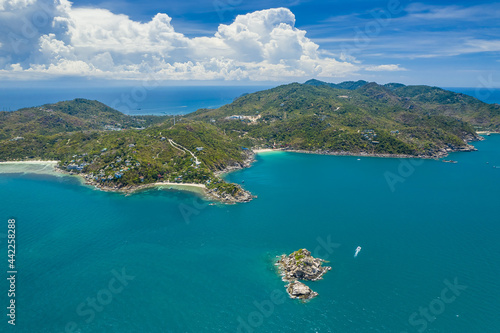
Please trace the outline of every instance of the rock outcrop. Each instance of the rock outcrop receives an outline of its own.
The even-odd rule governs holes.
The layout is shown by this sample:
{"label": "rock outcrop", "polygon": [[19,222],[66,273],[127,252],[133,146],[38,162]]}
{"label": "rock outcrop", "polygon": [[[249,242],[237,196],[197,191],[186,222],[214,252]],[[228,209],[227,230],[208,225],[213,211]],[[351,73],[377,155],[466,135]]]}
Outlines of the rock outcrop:
{"label": "rock outcrop", "polygon": [[325,260],[311,256],[311,252],[306,249],[301,249],[288,255],[283,254],[276,264],[278,267],[283,281],[291,282],[286,287],[286,289],[291,298],[298,298],[304,300],[310,299],[315,297],[319,294],[313,291],[306,285],[298,280],[315,281],[322,279],[323,275],[332,268],[327,266],[322,266]]}
{"label": "rock outcrop", "polygon": [[322,259],[311,257],[311,252],[306,249],[301,249],[294,252],[287,256],[283,254],[277,263],[279,267],[284,281],[304,280],[315,281],[321,279],[324,274],[332,268],[327,266],[321,266],[325,261]]}
{"label": "rock outcrop", "polygon": [[315,297],[319,294],[310,289],[308,286],[303,283],[298,281],[296,281],[289,283],[286,287],[286,289],[291,298],[305,299],[310,299]]}
{"label": "rock outcrop", "polygon": [[242,203],[251,201],[253,198],[257,198],[248,191],[243,189],[240,185],[236,185],[237,190],[233,194],[227,193],[222,192],[216,189],[211,189],[207,190],[207,194],[211,197],[218,201],[225,203]]}

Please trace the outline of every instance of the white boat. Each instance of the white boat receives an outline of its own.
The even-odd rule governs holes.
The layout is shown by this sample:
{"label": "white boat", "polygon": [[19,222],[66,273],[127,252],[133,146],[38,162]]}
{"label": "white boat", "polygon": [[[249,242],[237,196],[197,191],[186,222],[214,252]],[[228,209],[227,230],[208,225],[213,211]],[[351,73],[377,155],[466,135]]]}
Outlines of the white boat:
{"label": "white boat", "polygon": [[357,257],[358,253],[361,251],[361,247],[359,245],[356,249],[354,256],[355,257]]}

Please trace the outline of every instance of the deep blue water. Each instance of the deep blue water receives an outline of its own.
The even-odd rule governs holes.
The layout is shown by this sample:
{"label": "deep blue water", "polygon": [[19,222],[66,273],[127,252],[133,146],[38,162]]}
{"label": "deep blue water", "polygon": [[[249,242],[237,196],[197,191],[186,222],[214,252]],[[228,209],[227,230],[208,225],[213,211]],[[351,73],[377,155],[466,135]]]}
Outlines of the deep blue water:
{"label": "deep blue water", "polygon": [[[80,88],[68,87],[29,87],[25,88],[13,87],[1,87],[0,92],[0,111],[16,110],[25,107],[37,106],[50,103],[77,98],[96,100],[113,107],[127,114],[145,115],[150,114],[160,115],[165,114],[184,114],[196,111],[201,108],[216,108],[232,102],[236,98],[246,93],[250,93],[270,88],[270,86],[202,86],[196,87],[188,86],[156,87],[146,88],[140,85],[129,87],[97,87],[93,88],[85,87]],[[500,103],[500,89],[476,88],[445,88],[453,91],[467,94],[489,103]]]}
{"label": "deep blue water", "polygon": [[[500,325],[500,219],[498,213],[500,182],[500,167],[500,135],[493,135],[476,144],[478,152],[451,154],[457,164],[427,161],[329,156],[288,153],[261,154],[253,167],[227,175],[230,181],[241,182],[259,198],[247,204],[209,206],[192,194],[154,190],[126,197],[118,194],[100,192],[80,185],[73,178],[29,175],[0,175],[0,232],[6,233],[8,217],[17,219],[17,326],[8,327],[5,313],[0,325],[1,332],[246,332],[413,332],[472,333],[497,332]],[[321,281],[308,283],[320,295],[306,304],[284,297],[284,284],[272,266],[276,256],[304,247],[328,260],[333,268]],[[1,274],[4,278],[7,264],[6,239],[0,238],[2,245]],[[7,283],[2,277],[0,303],[5,312]],[[356,246],[363,246],[359,256],[353,259]],[[450,290],[449,284],[458,284],[458,289]],[[121,281],[115,276],[130,276]]]}
{"label": "deep blue water", "polygon": [[462,93],[467,95],[472,96],[484,102],[489,103],[500,103],[500,89],[496,88],[476,87],[478,88],[445,88],[445,89],[459,93]]}
{"label": "deep blue water", "polygon": [[[476,144],[478,152],[452,154],[455,164],[430,161],[326,156],[286,153],[262,154],[254,167],[227,175],[230,181],[240,182],[259,197],[250,203],[230,206],[209,206],[194,194],[153,190],[127,197],[117,194],[99,192],[82,186],[73,178],[35,175],[0,175],[0,245],[4,256],[0,289],[2,308],[7,306],[7,281],[6,220],[13,217],[17,219],[17,326],[11,328],[4,313],[0,331],[25,332],[281,332],[452,332],[462,333],[497,332],[500,325],[500,256],[498,203],[500,198],[500,167],[500,139],[500,135],[493,135]],[[273,269],[274,256],[305,247],[329,261],[333,268],[323,280],[308,284],[321,296],[305,304],[284,297],[284,284]],[[143,100],[142,112],[165,104],[163,99],[175,102],[168,113],[184,113],[179,107],[188,104],[193,109],[251,92],[251,86],[225,91],[214,89],[158,91]],[[97,99],[109,104],[131,88],[83,90],[76,94],[74,89],[32,91],[27,99],[23,93],[2,89],[0,100],[28,103],[14,108],[80,97]],[[488,103],[500,102],[499,95],[481,94]],[[455,282],[464,288],[452,292],[448,287]],[[355,260],[352,255],[359,244],[363,249]],[[476,89],[462,90],[455,88],[459,92],[474,94]],[[117,280],[123,274],[134,279]]]}
{"label": "deep blue water", "polygon": [[261,86],[205,86],[195,87],[191,86],[151,87],[140,85],[129,87],[100,87],[92,88],[86,87],[80,88],[50,87],[18,88],[0,88],[0,111],[16,110],[20,108],[40,105],[78,98],[97,100],[127,114],[141,115],[184,114],[196,111],[201,108],[216,108],[232,102],[236,98],[246,93],[251,93],[269,88]]}

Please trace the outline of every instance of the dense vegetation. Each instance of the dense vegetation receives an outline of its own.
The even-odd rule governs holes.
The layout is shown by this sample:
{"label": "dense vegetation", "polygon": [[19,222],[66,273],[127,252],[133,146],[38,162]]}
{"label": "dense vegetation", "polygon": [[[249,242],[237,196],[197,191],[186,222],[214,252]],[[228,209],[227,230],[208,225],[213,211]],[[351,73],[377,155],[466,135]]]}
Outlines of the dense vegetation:
{"label": "dense vegetation", "polygon": [[383,85],[362,81],[333,84],[312,80],[302,84],[294,83],[255,93],[242,96],[232,103],[213,110],[203,109],[183,117],[174,125],[170,116],[127,116],[99,102],[79,99],[9,112],[0,112],[0,160],[23,160],[36,159],[59,160],[61,168],[77,173],[82,172],[92,181],[108,186],[120,187],[161,181],[202,183],[226,193],[237,193],[241,187],[223,181],[213,173],[244,161],[249,147],[280,147],[312,151],[433,156],[440,152],[467,148],[467,141],[477,139],[475,129],[500,131],[500,106],[487,104],[469,96],[427,86],[408,86],[394,83]]}
{"label": "dense vegetation", "polygon": [[500,106],[487,104],[467,95],[458,94],[438,88],[423,86],[406,86],[394,83],[383,86],[363,81],[328,84],[314,79],[304,84],[295,83],[243,96],[231,103],[215,110],[200,110],[188,116],[194,119],[210,121],[226,131],[226,133],[246,146],[254,145],[287,147],[296,149],[332,151],[347,151],[355,153],[420,155],[432,156],[442,149],[453,150],[467,147],[467,141],[476,138],[474,125],[478,128],[492,130],[500,130]]}
{"label": "dense vegetation", "polygon": [[165,116],[128,116],[99,102],[82,99],[76,99],[72,101],[66,101],[53,104],[49,104],[38,107],[26,108],[13,112],[8,112],[4,111],[0,112],[0,140],[21,137],[28,134],[47,135],[85,130],[114,130],[146,127],[163,122],[171,117]]}
{"label": "dense vegetation", "polygon": [[[84,173],[92,181],[107,187],[120,187],[164,181],[183,183],[203,183],[209,188],[218,188],[221,192],[234,193],[239,188],[222,180],[213,173],[236,163],[241,163],[245,157],[241,148],[230,140],[216,127],[206,123],[188,120],[182,120],[174,126],[172,121],[165,117],[137,117],[127,116],[98,102],[78,99],[73,101],[58,103],[54,105],[21,110],[9,113],[1,128],[3,133],[11,133],[10,138],[0,141],[0,160],[60,160],[60,168],[76,173]],[[37,122],[46,111],[69,121],[63,127],[57,122]],[[188,151],[174,147],[169,140],[194,153],[200,164],[195,163],[193,156]],[[137,127],[137,121],[140,125],[149,127]]]}

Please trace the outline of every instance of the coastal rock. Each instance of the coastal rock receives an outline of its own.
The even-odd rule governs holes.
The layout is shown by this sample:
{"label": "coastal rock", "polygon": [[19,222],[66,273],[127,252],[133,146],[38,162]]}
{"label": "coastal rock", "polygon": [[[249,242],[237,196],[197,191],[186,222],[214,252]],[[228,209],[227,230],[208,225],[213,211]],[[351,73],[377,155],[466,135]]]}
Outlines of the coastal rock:
{"label": "coastal rock", "polygon": [[[244,189],[240,185],[236,184],[235,185],[238,190],[231,194],[230,193],[218,191],[217,189],[208,189],[207,194],[216,200],[226,204],[241,203],[249,202],[257,197],[250,192]],[[255,154],[249,150],[245,154],[245,159],[241,162],[235,162],[231,165],[226,166],[220,170],[214,172],[214,175],[219,176],[238,170],[250,167],[255,160]]]}
{"label": "coastal rock", "polygon": [[[95,180],[93,175],[82,172],[76,173],[67,170],[59,165],[55,167],[56,171],[61,173],[81,176],[84,180],[86,184],[94,187],[97,189],[108,192],[117,192],[124,193],[128,195],[134,192],[152,187],[163,182],[140,184],[129,185],[115,184],[113,183],[109,185]],[[228,204],[241,203],[249,202],[250,201],[257,197],[237,184],[232,184],[235,186],[236,190],[231,193],[224,192],[216,188],[212,189],[205,188],[205,192],[208,196],[217,201]],[[222,173],[229,172],[250,166],[251,164],[253,154],[248,153],[244,162],[242,163],[237,163],[224,169],[224,171],[214,172],[215,175],[221,175]],[[183,183],[177,183],[177,185],[183,185]]]}
{"label": "coastal rock", "polygon": [[306,285],[301,282],[297,281],[293,281],[286,286],[286,289],[291,298],[295,299],[296,298],[305,300],[310,299],[315,297],[319,294],[318,293],[313,291]]}
{"label": "coastal rock", "polygon": [[238,185],[235,186],[239,189],[234,194],[222,193],[216,189],[207,190],[207,194],[216,200],[225,203],[242,203],[251,201],[253,198],[257,198],[249,192],[245,190]]}
{"label": "coastal rock", "polygon": [[291,298],[295,299],[296,298],[304,300],[310,299],[315,297],[319,294],[313,291],[306,285],[298,280],[316,281],[323,278],[321,277],[332,268],[327,266],[322,266],[325,260],[311,256],[311,252],[306,249],[301,249],[288,255],[288,256],[284,254],[279,257],[280,258],[276,264],[278,267],[282,276],[282,280],[290,282],[289,284],[285,286],[286,289]]}
{"label": "coastal rock", "polygon": [[322,276],[332,268],[327,266],[322,266],[325,260],[311,256],[311,252],[306,249],[301,249],[288,255],[283,254],[278,261],[277,265],[279,268],[283,281],[290,281],[303,280],[316,281],[322,279]]}
{"label": "coastal rock", "polygon": [[214,175],[219,176],[221,176],[228,173],[246,168],[249,168],[255,160],[255,153],[254,153],[250,150],[249,150],[244,153],[244,160],[240,162],[233,162],[232,164],[224,166],[224,167],[219,170],[214,172]]}

